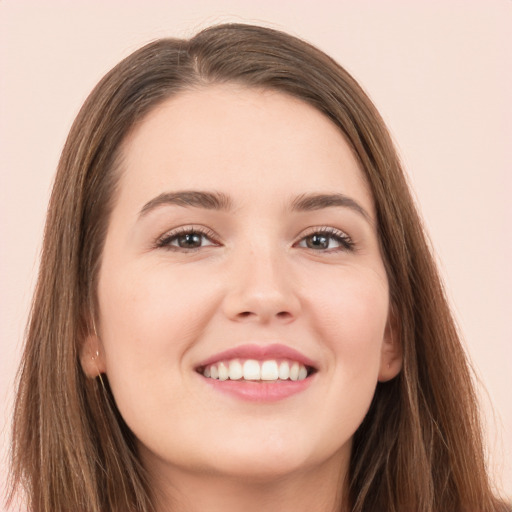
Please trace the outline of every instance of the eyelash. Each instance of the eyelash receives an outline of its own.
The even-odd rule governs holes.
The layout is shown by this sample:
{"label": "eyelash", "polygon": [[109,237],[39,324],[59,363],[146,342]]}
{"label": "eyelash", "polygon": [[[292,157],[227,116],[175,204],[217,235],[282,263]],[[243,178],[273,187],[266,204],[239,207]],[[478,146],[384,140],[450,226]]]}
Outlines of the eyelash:
{"label": "eyelash", "polygon": [[219,245],[214,232],[201,226],[184,226],[165,234],[156,241],[155,248],[161,248],[173,251],[192,252],[205,247],[202,245],[199,247],[187,248],[176,245],[172,245],[172,242],[177,240],[181,237],[188,235],[199,235],[202,239],[206,238],[213,243],[208,245],[214,246]]}
{"label": "eyelash", "polygon": [[334,240],[339,243],[339,247],[332,249],[319,250],[308,247],[307,248],[312,251],[331,253],[341,252],[345,251],[350,252],[354,251],[355,245],[352,239],[344,232],[338,229],[330,227],[316,227],[314,228],[310,228],[309,232],[302,236],[302,238],[295,245],[300,243],[311,237],[320,235]]}
{"label": "eyelash", "polygon": [[[220,245],[214,232],[201,226],[184,226],[165,234],[156,241],[155,248],[161,248],[172,251],[189,252],[193,252],[208,246],[216,246]],[[354,249],[355,244],[347,234],[340,230],[330,227],[320,227],[318,228],[310,228],[309,232],[301,237],[299,241],[294,244],[295,247],[304,242],[309,238],[315,236],[322,236],[328,239],[335,240],[339,245],[339,247],[328,249],[317,249],[310,247],[303,247],[315,252],[334,253],[344,251],[352,252]],[[188,235],[198,235],[203,239],[208,239],[211,243],[205,246],[201,245],[197,247],[188,248],[177,245],[173,245],[173,242],[177,242],[179,238]]]}

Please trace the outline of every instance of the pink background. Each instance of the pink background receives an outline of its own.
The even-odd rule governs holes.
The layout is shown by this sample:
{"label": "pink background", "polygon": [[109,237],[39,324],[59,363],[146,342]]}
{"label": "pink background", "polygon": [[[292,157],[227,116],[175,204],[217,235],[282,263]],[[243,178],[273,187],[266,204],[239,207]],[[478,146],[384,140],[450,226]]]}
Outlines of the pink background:
{"label": "pink background", "polygon": [[452,304],[474,366],[481,390],[490,462],[497,486],[512,498],[512,209],[511,205],[512,81],[512,0],[461,0],[415,1],[343,0],[177,1],[53,1],[0,0],[0,462],[0,483],[5,481],[14,376],[20,356],[24,326],[36,277],[45,212],[54,171],[67,133],[82,102],[101,76],[126,55],[148,41],[165,36],[188,37],[206,25],[227,21],[252,22],[282,29],[310,41],[337,59],[361,82],[385,118],[397,144],[438,255]]}

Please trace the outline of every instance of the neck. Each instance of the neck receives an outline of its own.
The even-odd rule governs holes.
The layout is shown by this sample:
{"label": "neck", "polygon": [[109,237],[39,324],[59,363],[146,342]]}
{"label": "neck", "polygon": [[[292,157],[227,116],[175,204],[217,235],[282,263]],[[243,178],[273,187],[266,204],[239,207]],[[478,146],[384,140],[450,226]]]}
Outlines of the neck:
{"label": "neck", "polygon": [[305,469],[285,475],[261,477],[256,479],[250,477],[230,476],[191,472],[175,468],[157,472],[159,478],[151,478],[155,491],[157,512],[228,512],[240,511],[249,512],[281,512],[286,509],[296,512],[338,512],[346,510],[346,494],[343,483],[345,479],[347,463],[340,469],[340,461],[337,457],[321,468]]}

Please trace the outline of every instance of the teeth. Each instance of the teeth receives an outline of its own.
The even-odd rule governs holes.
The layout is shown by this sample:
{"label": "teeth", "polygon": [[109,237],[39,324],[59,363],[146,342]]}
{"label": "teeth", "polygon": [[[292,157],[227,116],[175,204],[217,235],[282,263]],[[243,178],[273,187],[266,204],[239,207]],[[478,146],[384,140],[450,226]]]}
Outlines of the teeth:
{"label": "teeth", "polygon": [[288,363],[286,362],[282,362],[279,366],[279,379],[283,380],[287,380],[289,378],[290,374],[290,367]]}
{"label": "teeth", "polygon": [[243,369],[241,363],[237,360],[232,360],[229,364],[229,379],[234,380],[238,380],[242,378],[243,376]]}
{"label": "teeth", "polygon": [[276,361],[270,360],[272,361],[265,361],[261,366],[261,380],[269,381],[272,380],[277,380],[279,376],[278,367]]}
{"label": "teeth", "polygon": [[245,360],[243,367],[243,376],[245,380],[260,380],[261,375],[260,364],[255,360]]}
{"label": "teeth", "polygon": [[291,367],[290,370],[290,380],[295,381],[297,381],[299,376],[299,364],[296,362],[294,362]]}
{"label": "teeth", "polygon": [[237,359],[227,361],[223,361],[205,367],[202,372],[205,377],[223,381],[228,380],[238,380],[242,379],[250,381],[267,381],[288,380],[297,381],[304,380],[308,374],[307,368],[302,364],[296,361],[280,361],[272,360],[260,361],[248,359],[242,362]]}
{"label": "teeth", "polygon": [[229,375],[229,372],[227,367],[223,362],[219,363],[218,371],[219,373],[219,380],[223,381],[228,379]]}

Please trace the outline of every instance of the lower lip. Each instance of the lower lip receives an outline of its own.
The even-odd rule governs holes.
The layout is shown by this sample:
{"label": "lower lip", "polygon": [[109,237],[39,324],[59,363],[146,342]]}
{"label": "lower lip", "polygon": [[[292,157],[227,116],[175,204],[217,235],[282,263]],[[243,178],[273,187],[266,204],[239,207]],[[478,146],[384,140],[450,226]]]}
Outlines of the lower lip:
{"label": "lower lip", "polygon": [[279,381],[275,382],[255,381],[228,380],[222,381],[215,379],[202,377],[203,381],[217,391],[230,395],[243,400],[257,402],[273,402],[285,399],[302,392],[308,388],[314,378],[314,374],[305,379],[298,381]]}

